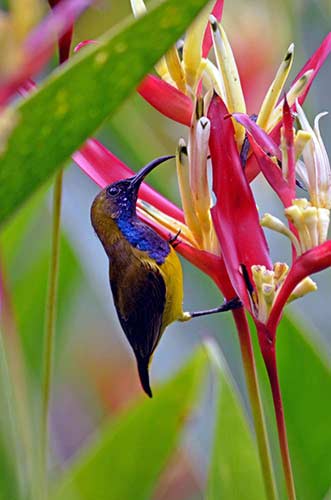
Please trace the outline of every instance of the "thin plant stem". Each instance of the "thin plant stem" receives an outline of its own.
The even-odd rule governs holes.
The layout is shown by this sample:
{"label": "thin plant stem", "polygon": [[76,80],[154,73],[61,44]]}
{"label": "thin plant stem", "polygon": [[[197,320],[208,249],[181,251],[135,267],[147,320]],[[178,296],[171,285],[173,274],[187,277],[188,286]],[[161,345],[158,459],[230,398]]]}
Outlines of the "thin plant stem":
{"label": "thin plant stem", "polygon": [[[48,490],[47,469],[47,463],[49,443],[49,409],[52,381],[55,333],[58,280],[59,262],[60,240],[61,204],[62,198],[63,170],[60,170],[55,178],[53,204],[52,248],[51,253],[49,284],[46,311],[45,345],[44,350],[44,371],[42,397],[41,450],[41,463],[43,474],[43,483],[42,490],[47,494]],[[73,23],[68,30],[58,39],[59,57],[59,64],[64,63],[69,57],[73,28]],[[51,8],[57,5],[58,0],[48,0]]]}
{"label": "thin plant stem", "polygon": [[45,319],[45,332],[44,353],[43,360],[44,364],[43,375],[42,398],[41,431],[41,460],[43,487],[47,489],[47,462],[49,443],[49,407],[52,383],[55,331],[58,281],[60,238],[60,230],[61,208],[62,192],[63,172],[62,170],[57,173],[54,186],[53,205],[52,240],[48,291]]}
{"label": "thin plant stem", "polygon": [[250,332],[246,316],[243,309],[236,309],[233,313],[238,333],[243,365],[251,408],[252,412],[260,459],[266,494],[267,500],[277,500],[278,496],[273,470],[269,443],[259,386],[253,349]]}
{"label": "thin plant stem", "polygon": [[288,498],[290,500],[295,500],[296,496],[295,487],[289,450],[283,405],[276,361],[276,352],[274,343],[272,343],[268,349],[265,349],[263,355],[270,383],[276,419],[282,463],[285,479]]}

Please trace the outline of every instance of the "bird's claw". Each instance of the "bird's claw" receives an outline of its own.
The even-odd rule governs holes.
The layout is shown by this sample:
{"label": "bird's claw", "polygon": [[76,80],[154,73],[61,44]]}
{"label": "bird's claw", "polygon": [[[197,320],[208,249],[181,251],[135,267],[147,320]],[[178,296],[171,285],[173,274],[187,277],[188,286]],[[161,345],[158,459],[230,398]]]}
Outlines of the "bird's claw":
{"label": "bird's claw", "polygon": [[178,240],[178,238],[181,232],[181,229],[179,229],[177,233],[174,236],[170,235],[169,236],[168,243],[174,248],[180,244],[182,242]]}

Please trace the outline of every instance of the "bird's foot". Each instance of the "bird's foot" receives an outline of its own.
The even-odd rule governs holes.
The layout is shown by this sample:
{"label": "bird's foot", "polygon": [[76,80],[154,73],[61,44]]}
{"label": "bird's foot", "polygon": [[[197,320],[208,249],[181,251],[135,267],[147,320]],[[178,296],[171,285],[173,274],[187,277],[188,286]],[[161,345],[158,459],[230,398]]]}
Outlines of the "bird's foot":
{"label": "bird's foot", "polygon": [[181,318],[180,317],[180,321],[186,321],[193,318],[213,314],[219,313],[235,309],[241,308],[242,304],[241,300],[237,297],[236,297],[232,299],[224,302],[225,303],[221,306],[216,308],[200,311],[190,312],[184,312]]}
{"label": "bird's foot", "polygon": [[169,236],[168,243],[174,248],[180,244],[181,242],[178,238],[181,232],[181,229],[179,229],[177,233],[174,235],[172,236],[170,233]]}

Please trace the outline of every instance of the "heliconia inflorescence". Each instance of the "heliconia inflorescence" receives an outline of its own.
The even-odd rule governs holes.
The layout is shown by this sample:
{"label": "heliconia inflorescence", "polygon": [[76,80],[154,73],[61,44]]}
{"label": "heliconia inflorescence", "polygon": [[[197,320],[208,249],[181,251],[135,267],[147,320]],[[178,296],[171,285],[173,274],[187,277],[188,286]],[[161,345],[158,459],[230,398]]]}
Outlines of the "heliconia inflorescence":
{"label": "heliconia inflorescence", "polygon": [[[272,264],[264,235],[260,225],[274,229],[288,236],[293,247],[294,260],[306,251],[326,241],[329,220],[330,166],[318,127],[319,115],[312,130],[301,107],[314,78],[331,49],[331,33],[326,37],[320,47],[298,74],[285,97],[283,90],[292,66],[294,55],[294,44],[290,44],[254,119],[246,115],[246,104],[236,63],[229,40],[220,21],[224,3],[216,0],[211,15],[206,7],[189,29],[184,39],[172,47],[154,68],[160,77],[148,75],[138,88],[139,93],[159,111],[189,128],[188,137],[179,139],[176,155],[177,174],[183,212],[146,186],[138,202],[138,212],[142,218],[164,235],[181,231],[178,251],[214,278],[225,295],[232,296],[234,289],[257,320],[266,323],[272,310],[272,304],[280,293],[291,268],[285,264]],[[96,141],[90,140],[75,157],[76,162],[103,186],[130,172]],[[260,219],[249,183],[260,170],[278,195],[285,206],[284,214],[287,220],[283,222],[268,213]],[[307,275],[291,292],[286,301],[290,301],[317,288]],[[295,189],[296,183],[307,187],[310,199],[296,199]],[[133,12],[138,17],[146,11],[143,1],[131,0]],[[295,132],[293,128],[293,113],[298,117],[299,126]],[[216,64],[207,56],[213,46]],[[102,171],[105,175],[100,175],[99,164],[105,160]]]}
{"label": "heliconia inflorescence", "polygon": [[[302,106],[315,77],[331,50],[331,32],[327,35],[320,46],[303,67],[285,94],[284,89],[294,60],[294,44],[290,44],[255,115],[249,117],[242,84],[246,75],[240,75],[229,39],[221,22],[223,1],[216,0],[211,13],[206,6],[188,30],[183,40],[178,41],[154,67],[158,75],[147,75],[137,89],[140,95],[162,114],[186,127],[176,149],[177,176],[182,205],[182,210],[146,185],[141,186],[137,207],[138,216],[166,238],[181,231],[176,250],[213,279],[227,300],[239,296],[244,308],[233,311],[244,356],[253,357],[245,311],[251,315],[256,325],[261,350],[269,375],[274,402],[287,489],[289,498],[295,498],[276,363],[275,346],[277,328],[286,304],[318,288],[309,276],[331,265],[331,242],[327,240],[331,203],[331,186],[330,165],[319,129],[319,120],[323,114],[318,115],[312,128],[305,115]],[[74,156],[75,163],[103,188],[115,181],[132,176],[133,172],[96,140],[90,139]],[[284,206],[284,220],[269,214],[259,215],[250,182],[261,172]],[[272,262],[263,227],[275,230],[288,237],[292,252],[292,263]],[[142,0],[131,0],[134,16],[144,15],[146,8]],[[248,382],[254,371],[254,366],[247,378]],[[214,58],[208,57],[213,48]]]}

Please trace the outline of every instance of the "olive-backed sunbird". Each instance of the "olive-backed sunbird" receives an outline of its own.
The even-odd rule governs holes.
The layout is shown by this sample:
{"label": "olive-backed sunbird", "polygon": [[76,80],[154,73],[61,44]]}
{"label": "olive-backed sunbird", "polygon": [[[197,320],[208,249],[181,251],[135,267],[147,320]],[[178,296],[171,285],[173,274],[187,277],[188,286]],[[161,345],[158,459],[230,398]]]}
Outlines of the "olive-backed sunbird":
{"label": "olive-backed sunbird", "polygon": [[211,310],[187,313],[183,311],[183,280],[181,264],[173,247],[144,222],[139,219],[136,213],[136,205],[139,187],[145,176],[157,166],[174,156],[163,156],[146,165],[133,177],[113,183],[101,191],[95,198],[91,208],[91,222],[109,258],[109,279],[115,305],[120,323],[135,355],[141,383],[145,392],[152,397],[149,379],[149,366],[151,358],[166,327],[176,320],[185,321],[195,317],[224,311],[242,306],[238,298],[225,303],[220,307]]}

